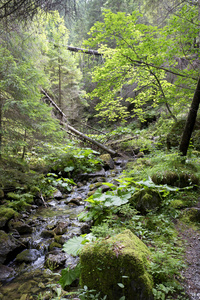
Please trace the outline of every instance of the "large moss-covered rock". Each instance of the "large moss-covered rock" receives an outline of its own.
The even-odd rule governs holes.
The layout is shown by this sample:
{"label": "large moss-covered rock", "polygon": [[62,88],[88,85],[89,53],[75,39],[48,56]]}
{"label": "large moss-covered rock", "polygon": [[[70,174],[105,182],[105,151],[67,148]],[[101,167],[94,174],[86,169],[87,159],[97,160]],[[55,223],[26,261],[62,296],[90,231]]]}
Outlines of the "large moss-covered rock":
{"label": "large moss-covered rock", "polygon": [[119,299],[124,295],[126,300],[153,299],[152,294],[153,280],[147,271],[148,259],[150,256],[150,252],[143,242],[129,230],[125,230],[125,231],[111,238],[99,241],[86,245],[83,249],[80,255],[81,269],[80,283],[83,287],[85,285],[90,289],[94,289],[104,295],[107,295],[107,300],[114,300]]}
{"label": "large moss-covered rock", "polygon": [[146,188],[148,189],[137,191],[139,192],[134,193],[130,201],[133,206],[139,211],[143,214],[145,214],[149,211],[159,207],[161,203],[162,199],[159,193],[149,188],[150,189]]}
{"label": "large moss-covered rock", "polygon": [[100,156],[100,158],[103,162],[104,163],[104,167],[107,167],[109,169],[114,169],[114,162],[111,156],[109,155],[111,154],[104,154]]}
{"label": "large moss-covered rock", "polygon": [[181,172],[169,171],[170,170],[159,173],[153,174],[152,177],[152,181],[156,184],[166,184],[172,186],[180,187],[181,188],[193,185],[198,185],[199,183],[199,178],[191,171],[179,171]]}
{"label": "large moss-covered rock", "polygon": [[19,242],[14,238],[10,235],[6,233],[2,230],[0,230],[0,265],[1,263],[3,264],[6,260],[8,254],[9,256],[9,253],[18,248],[21,246]]}
{"label": "large moss-covered rock", "polygon": [[18,213],[11,208],[8,208],[4,206],[1,206],[0,211],[0,228],[3,228],[9,220],[13,218],[18,216]]}

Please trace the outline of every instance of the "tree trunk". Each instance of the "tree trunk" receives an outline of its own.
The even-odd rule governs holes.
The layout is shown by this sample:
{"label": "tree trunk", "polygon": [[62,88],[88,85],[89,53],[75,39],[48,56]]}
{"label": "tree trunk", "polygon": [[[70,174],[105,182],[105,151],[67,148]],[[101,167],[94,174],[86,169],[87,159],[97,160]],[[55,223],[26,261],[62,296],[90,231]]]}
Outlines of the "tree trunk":
{"label": "tree trunk", "polygon": [[96,50],[95,50],[87,49],[89,50],[85,49],[76,47],[69,46],[67,47],[69,51],[78,52],[89,54],[97,56],[100,56],[103,55]]}
{"label": "tree trunk", "polygon": [[58,74],[59,84],[58,99],[58,104],[60,108],[61,109],[62,109],[62,105],[61,94],[61,60],[62,59],[58,58],[58,68],[59,66]]}
{"label": "tree trunk", "polygon": [[182,135],[180,144],[179,149],[182,155],[185,156],[186,156],[189,145],[190,140],[195,123],[199,106],[200,100],[200,77],[199,77],[197,85],[193,98],[192,102],[188,115],[183,133]]}
{"label": "tree trunk", "polygon": [[1,90],[0,92],[0,160],[2,157],[2,133],[3,135],[2,130],[2,113],[3,105],[2,101],[3,101],[1,93]]}
{"label": "tree trunk", "polygon": [[[90,142],[91,143],[97,146],[110,154],[114,156],[115,155],[117,154],[114,150],[110,149],[104,145],[90,138],[74,128],[68,124],[64,122],[61,121],[61,124],[66,126],[68,130],[69,130],[75,134],[77,137],[77,135],[81,137],[83,139]],[[66,115],[64,113],[44,90],[41,88],[42,93],[44,94],[56,109],[59,112],[63,118],[64,119],[66,119]]]}

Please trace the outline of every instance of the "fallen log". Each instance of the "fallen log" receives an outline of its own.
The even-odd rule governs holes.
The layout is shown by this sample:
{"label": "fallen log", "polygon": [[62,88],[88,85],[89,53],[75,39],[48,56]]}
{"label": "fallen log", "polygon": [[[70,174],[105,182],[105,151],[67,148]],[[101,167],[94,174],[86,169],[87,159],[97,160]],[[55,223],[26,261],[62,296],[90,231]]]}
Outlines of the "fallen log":
{"label": "fallen log", "polygon": [[[97,146],[101,149],[102,149],[110,154],[110,155],[115,156],[117,154],[114,150],[110,149],[104,145],[94,140],[77,130],[75,128],[63,121],[60,121],[61,124],[65,126],[66,126],[67,130],[69,130],[74,133],[74,134],[79,136],[83,139]],[[41,88],[42,93],[45,95],[50,102],[56,109],[61,115],[63,117],[66,119],[66,115],[64,113],[51,98],[47,93],[46,91],[45,91]]]}
{"label": "fallen log", "polygon": [[81,48],[70,46],[67,47],[69,51],[75,52],[79,52],[92,55],[98,56],[102,56],[103,55],[96,50],[89,49],[85,49]]}

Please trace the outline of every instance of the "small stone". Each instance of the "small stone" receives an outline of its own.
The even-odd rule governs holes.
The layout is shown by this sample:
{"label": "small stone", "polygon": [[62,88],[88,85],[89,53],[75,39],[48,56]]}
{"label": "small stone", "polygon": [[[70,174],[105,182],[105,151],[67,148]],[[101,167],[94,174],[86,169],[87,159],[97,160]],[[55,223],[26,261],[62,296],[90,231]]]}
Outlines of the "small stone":
{"label": "small stone", "polygon": [[63,197],[62,193],[58,190],[54,192],[53,197],[55,199],[59,200],[63,198]]}
{"label": "small stone", "polygon": [[28,263],[38,260],[36,259],[40,256],[40,252],[38,250],[34,249],[28,249],[23,251],[17,255],[16,260],[18,262],[24,262]]}
{"label": "small stone", "polygon": [[69,224],[69,222],[59,222],[54,230],[54,233],[57,235],[62,235],[67,232]]}
{"label": "small stone", "polygon": [[14,269],[4,265],[0,265],[0,281],[6,280],[7,279],[13,276],[14,276],[15,272],[15,270]]}
{"label": "small stone", "polygon": [[49,230],[45,230],[41,232],[41,236],[44,238],[50,238],[54,237],[55,233],[53,231]]}

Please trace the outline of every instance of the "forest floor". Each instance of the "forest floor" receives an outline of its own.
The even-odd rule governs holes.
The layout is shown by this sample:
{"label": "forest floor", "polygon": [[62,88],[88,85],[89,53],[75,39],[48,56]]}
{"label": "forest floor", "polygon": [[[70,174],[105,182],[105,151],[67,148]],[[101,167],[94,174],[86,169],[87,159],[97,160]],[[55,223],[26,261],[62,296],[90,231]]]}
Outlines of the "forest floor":
{"label": "forest floor", "polygon": [[[187,265],[186,269],[182,271],[182,275],[184,279],[185,290],[187,294],[191,300],[199,300],[200,298],[200,229],[194,229],[184,224],[180,224],[177,229],[178,229],[179,235],[185,240],[186,244],[185,260]],[[200,200],[196,207],[200,208]]]}

